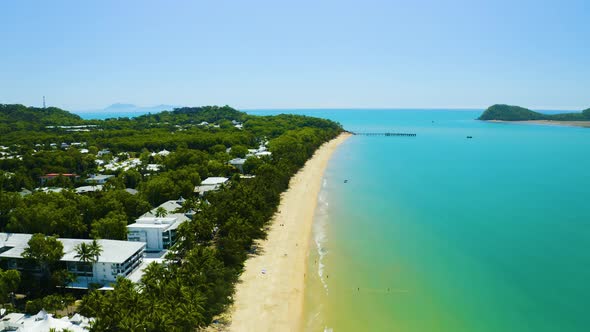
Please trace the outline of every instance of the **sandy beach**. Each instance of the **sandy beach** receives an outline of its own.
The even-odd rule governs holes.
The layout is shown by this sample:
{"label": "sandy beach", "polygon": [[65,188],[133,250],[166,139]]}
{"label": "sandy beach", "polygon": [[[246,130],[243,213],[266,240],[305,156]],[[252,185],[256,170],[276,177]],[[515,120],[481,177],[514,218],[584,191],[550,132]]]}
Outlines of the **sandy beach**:
{"label": "sandy beach", "polygon": [[305,275],[313,219],[324,171],[332,154],[340,144],[348,138],[351,134],[345,133],[320,147],[315,154],[291,180],[288,190],[282,196],[279,211],[271,223],[267,239],[259,242],[260,254],[248,259],[245,264],[245,270],[240,278],[230,315],[229,331],[301,331],[305,280]]}
{"label": "sandy beach", "polygon": [[517,121],[513,121],[493,120],[489,120],[489,122],[502,123],[516,123],[520,124],[543,125],[566,126],[581,127],[590,128],[590,121],[564,121],[542,120],[537,120]]}

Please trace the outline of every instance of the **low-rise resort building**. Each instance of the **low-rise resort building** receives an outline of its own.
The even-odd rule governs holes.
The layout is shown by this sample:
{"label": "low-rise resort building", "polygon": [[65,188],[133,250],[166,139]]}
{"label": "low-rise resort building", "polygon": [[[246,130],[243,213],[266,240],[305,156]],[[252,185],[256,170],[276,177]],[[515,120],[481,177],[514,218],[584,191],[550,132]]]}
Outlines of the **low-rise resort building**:
{"label": "low-rise resort building", "polygon": [[226,184],[229,180],[228,178],[222,177],[209,177],[204,180],[203,180],[199,186],[196,186],[194,191],[200,195],[200,196],[204,196],[207,192],[212,191],[218,190],[222,185]]}
{"label": "low-rise resort building", "polygon": [[[90,282],[107,286],[116,281],[117,277],[121,276],[126,277],[139,267],[143,260],[146,244],[141,242],[133,242],[114,240],[97,240],[102,248],[100,255],[95,263],[82,262],[77,257],[76,246],[82,243],[90,244],[93,240],[85,239],[75,239],[59,238],[58,241],[62,242],[64,254],[60,261],[68,271],[77,276],[79,280],[72,286],[86,288]],[[0,265],[3,269],[30,270],[34,271],[39,268],[22,257],[23,252],[28,246],[28,242],[31,238],[32,234],[0,233]]]}
{"label": "low-rise resort building", "polygon": [[178,226],[189,219],[183,214],[173,214],[165,217],[142,217],[136,220],[136,222],[127,226],[128,232],[128,241],[145,243],[146,247],[146,251],[156,252],[168,249],[176,242],[176,234]]}
{"label": "low-rise resort building", "polygon": [[166,201],[156,208],[149,211],[136,220],[136,222],[127,226],[128,232],[128,241],[146,242],[146,251],[151,252],[157,252],[168,249],[176,242],[176,232],[179,225],[184,222],[190,219],[194,213],[192,210],[185,213],[178,212],[184,202],[184,198],[181,197],[177,200]]}

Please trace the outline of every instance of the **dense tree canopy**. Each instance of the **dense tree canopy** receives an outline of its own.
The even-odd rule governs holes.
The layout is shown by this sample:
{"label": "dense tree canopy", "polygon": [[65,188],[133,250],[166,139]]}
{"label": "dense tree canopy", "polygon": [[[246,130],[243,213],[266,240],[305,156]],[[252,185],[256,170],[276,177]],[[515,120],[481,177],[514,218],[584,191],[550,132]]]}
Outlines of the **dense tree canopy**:
{"label": "dense tree canopy", "polygon": [[[340,125],[328,120],[296,115],[251,116],[228,107],[207,106],[194,108],[184,108],[132,118],[109,119],[102,121],[85,121],[56,110],[38,123],[44,123],[32,132],[26,126],[4,126],[0,142],[14,158],[0,158],[0,226],[2,231],[35,233],[27,257],[49,267],[52,260],[42,255],[38,248],[46,248],[48,253],[61,253],[49,235],[68,237],[126,239],[126,225],[141,215],[168,200],[187,199],[181,210],[198,211],[193,219],[180,225],[176,243],[167,257],[167,264],[151,264],[138,285],[120,278],[112,292],[91,292],[83,299],[82,312],[97,319],[93,329],[97,331],[115,330],[132,331],[190,330],[207,325],[231,303],[234,287],[254,240],[265,237],[265,228],[278,206],[281,194],[287,187],[291,176],[299,170],[321,144],[337,136],[342,130]],[[213,176],[224,176],[232,179],[230,184],[200,200],[194,189],[204,179]],[[41,185],[39,177],[48,173],[75,173],[79,178],[60,176],[43,185],[58,185],[64,189],[60,192],[45,193],[36,191],[23,197],[18,193],[22,188],[33,189]],[[79,194],[73,190],[82,185],[85,178],[100,171],[113,175],[100,190]],[[125,161],[139,160],[142,165],[132,168],[106,170],[100,164]],[[55,285],[66,284],[71,276],[59,269],[47,269]],[[229,160],[236,157],[247,158],[243,168],[247,174],[256,174],[254,178],[240,178],[240,171],[229,164]],[[251,155],[247,149],[256,149],[267,142],[271,156],[259,157]],[[74,131],[60,127],[67,124],[91,125],[87,131]],[[20,287],[32,287],[30,276],[25,275]],[[42,298],[30,302],[30,309],[44,303]],[[149,163],[158,165],[158,171],[147,167]],[[11,121],[27,121],[12,115]],[[79,142],[82,146],[68,147],[72,142]]]}

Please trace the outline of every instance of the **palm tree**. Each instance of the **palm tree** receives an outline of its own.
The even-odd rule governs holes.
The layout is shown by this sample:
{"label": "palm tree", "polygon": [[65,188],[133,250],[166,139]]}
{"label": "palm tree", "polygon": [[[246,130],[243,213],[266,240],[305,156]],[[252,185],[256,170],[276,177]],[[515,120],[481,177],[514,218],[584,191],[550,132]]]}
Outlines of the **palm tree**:
{"label": "palm tree", "polygon": [[155,216],[159,218],[160,217],[165,217],[168,213],[166,209],[162,207],[158,207],[155,212]]}
{"label": "palm tree", "polygon": [[[75,258],[79,259],[80,262],[89,264],[93,259],[93,257],[90,246],[85,242],[79,243],[81,244],[76,245],[74,249],[76,252]],[[87,274],[87,288],[89,284],[89,277]]]}
{"label": "palm tree", "polygon": [[[79,261],[85,263],[90,264],[92,269],[94,263],[98,260],[102,251],[102,246],[94,239],[90,244],[83,242],[75,246],[74,250],[76,251],[75,258],[79,259]],[[87,274],[87,288],[89,284],[89,277]]]}
{"label": "palm tree", "polygon": [[103,250],[102,245],[95,239],[94,238],[90,245],[92,254],[93,254],[93,263],[97,262]]}

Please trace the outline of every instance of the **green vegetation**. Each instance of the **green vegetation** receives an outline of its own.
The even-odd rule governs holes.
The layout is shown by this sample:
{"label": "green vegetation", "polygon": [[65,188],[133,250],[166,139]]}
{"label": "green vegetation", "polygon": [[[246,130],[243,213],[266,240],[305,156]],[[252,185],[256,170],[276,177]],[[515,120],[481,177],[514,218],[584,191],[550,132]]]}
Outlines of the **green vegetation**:
{"label": "green vegetation", "polygon": [[20,273],[15,270],[7,270],[5,271],[0,269],[0,301],[5,304],[11,300],[11,293],[16,292],[20,283]]}
{"label": "green vegetation", "polygon": [[[75,258],[79,259],[79,261],[87,266],[90,271],[92,270],[92,264],[98,261],[99,258],[102,251],[101,245],[95,239],[89,244],[83,242],[77,245],[74,249],[76,253]],[[89,278],[87,278],[87,285],[89,285]]]}
{"label": "green vegetation", "polygon": [[29,241],[27,247],[22,254],[23,258],[34,262],[40,269],[42,277],[47,277],[51,276],[51,271],[55,269],[59,261],[64,255],[62,243],[58,241],[56,236],[46,236],[42,234],[34,234]]}
{"label": "green vegetation", "polygon": [[566,121],[590,121],[590,109],[587,109],[580,113],[543,114],[522,107],[499,104],[496,104],[486,109],[482,115],[477,120],[491,120],[514,121],[539,120]]}
{"label": "green vegetation", "polygon": [[49,125],[77,125],[82,123],[83,121],[79,116],[58,108],[52,107],[46,108],[28,107],[16,104],[10,105],[4,104],[0,104],[0,135],[13,131],[35,131],[40,130]]}
{"label": "green vegetation", "polygon": [[[322,144],[343,132],[340,125],[328,120],[296,115],[251,116],[228,107],[185,108],[133,118],[108,119],[104,121],[86,121],[66,116],[61,109],[43,110],[49,114],[36,114],[39,125],[30,124],[12,111],[15,107],[33,113],[39,110],[17,105],[2,105],[3,119],[0,143],[13,158],[0,158],[0,231],[35,233],[28,258],[38,266],[43,266],[44,283],[39,283],[39,272],[23,270],[18,289],[30,295],[28,305],[30,310],[59,301],[50,297],[63,291],[58,286],[67,284],[72,278],[57,262],[63,253],[55,244],[53,235],[64,237],[126,239],[126,225],[163,202],[183,196],[186,200],[181,210],[199,211],[192,219],[180,225],[177,236],[178,240],[167,256],[167,264],[150,264],[138,285],[120,277],[112,292],[92,291],[82,298],[81,314],[96,318],[93,330],[147,331],[190,330],[207,325],[231,303],[235,284],[255,240],[265,237],[265,229],[278,206],[281,194],[287,187],[290,179]],[[224,176],[231,179],[230,184],[216,192],[208,193],[207,202],[199,200],[193,189],[209,176]],[[85,178],[100,171],[113,175],[101,190],[77,195],[73,189],[82,185]],[[40,176],[48,173],[77,174],[79,178],[59,176],[47,181],[44,186],[60,186],[63,191],[46,193],[33,190],[41,185]],[[243,170],[255,178],[241,178],[237,169],[227,163],[234,157],[248,157]],[[135,160],[140,164],[132,168],[105,169],[99,164]],[[248,156],[248,150],[267,142],[271,157]],[[88,248],[79,248],[78,259],[91,265],[94,256]],[[62,127],[66,124],[93,125],[86,131],[75,131]],[[83,153],[81,147],[60,147],[64,143],[81,142],[88,151]],[[34,192],[23,197],[19,192],[24,187]],[[159,164],[159,170],[148,168],[148,164]],[[137,189],[137,194],[128,193],[127,188]],[[171,153],[158,154],[164,148]],[[98,155],[105,148],[110,152]],[[13,283],[4,289],[13,289]],[[69,302],[61,298],[61,304]],[[237,129],[235,123],[243,124]]]}

